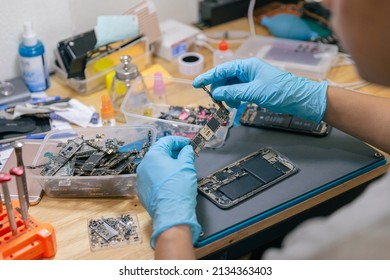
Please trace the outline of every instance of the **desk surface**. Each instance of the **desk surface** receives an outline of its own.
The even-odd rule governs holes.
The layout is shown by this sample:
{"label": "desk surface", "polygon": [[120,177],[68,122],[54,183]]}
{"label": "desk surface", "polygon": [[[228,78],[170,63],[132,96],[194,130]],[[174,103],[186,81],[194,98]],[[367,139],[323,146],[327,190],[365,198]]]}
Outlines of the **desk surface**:
{"label": "desk surface", "polygon": [[199,246],[204,246],[227,235],[256,222],[264,219],[300,203],[316,195],[320,194],[353,178],[386,164],[386,158],[371,147],[353,137],[333,128],[329,135],[325,137],[316,137],[293,133],[287,133],[275,130],[259,129],[251,127],[239,126],[230,129],[228,138],[224,146],[218,149],[208,149],[201,152],[195,163],[198,174],[198,178],[202,178],[214,172],[223,168],[227,165],[257,151],[262,148],[270,147],[281,153],[298,166],[299,172],[281,181],[251,198],[231,208],[223,210],[219,208],[202,195],[198,195],[197,215],[204,233],[198,242]]}
{"label": "desk surface", "polygon": [[[136,197],[122,198],[61,199],[44,196],[39,204],[30,208],[30,213],[39,221],[52,224],[55,229],[57,240],[58,249],[55,259],[153,259],[154,253],[149,244],[149,238],[152,232],[152,221]],[[297,204],[265,219],[252,224],[203,247],[195,249],[198,258],[202,257],[236,242],[257,232],[292,216],[372,179],[387,171],[387,165],[375,169],[362,175],[343,183],[338,186]],[[94,252],[90,251],[88,240],[87,220],[94,217],[107,216],[129,212],[136,212],[140,223],[142,238],[142,243],[113,249],[108,249]],[[64,97],[77,98],[84,103],[93,105],[99,112],[101,96],[107,94],[105,90],[86,96],[81,96],[68,88],[59,84],[54,76],[51,88],[46,92],[50,95],[60,95]],[[339,83],[348,83],[360,80],[353,66],[334,67],[329,73],[328,78]],[[247,19],[241,19],[209,29],[205,33],[211,33],[215,31],[234,30],[249,30]],[[369,85],[358,90],[362,92],[380,96],[390,96],[390,89],[373,85]],[[175,77],[191,79],[194,77],[186,77],[178,73],[177,63],[170,63],[157,58],[153,61],[160,63]],[[212,55],[208,49],[195,50],[205,55],[205,68],[209,70],[212,66]],[[258,34],[268,34],[265,30],[257,27]],[[238,46],[230,46],[234,49]]]}

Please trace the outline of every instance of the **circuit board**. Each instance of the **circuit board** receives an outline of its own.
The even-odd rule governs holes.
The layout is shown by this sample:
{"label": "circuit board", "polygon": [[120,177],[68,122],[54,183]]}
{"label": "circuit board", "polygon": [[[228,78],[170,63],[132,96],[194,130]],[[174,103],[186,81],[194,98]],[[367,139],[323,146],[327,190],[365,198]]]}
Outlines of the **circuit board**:
{"label": "circuit board", "polygon": [[198,190],[217,206],[224,209],[229,208],[270,187],[298,171],[297,166],[284,156],[270,148],[264,148],[233,163],[198,181]]}
{"label": "circuit board", "polygon": [[331,126],[324,122],[317,124],[316,122],[303,119],[292,115],[280,113],[275,113],[267,109],[258,106],[253,104],[249,104],[243,113],[240,119],[241,124],[243,125],[262,128],[268,128],[300,133],[317,136],[324,136],[328,135],[331,129]]}
{"label": "circuit board", "polygon": [[133,213],[127,213],[112,217],[102,217],[88,220],[88,231],[89,235],[90,247],[92,251],[96,251],[101,249],[122,246],[130,244],[136,244],[141,243],[141,235],[137,215]]}
{"label": "circuit board", "polygon": [[221,127],[229,118],[230,111],[224,106],[222,102],[213,99],[210,91],[204,86],[201,87],[205,90],[219,107],[216,112],[211,115],[207,122],[199,131],[192,140],[190,144],[193,147],[194,153],[197,156],[199,152],[203,149],[208,141],[214,136],[220,126]]}

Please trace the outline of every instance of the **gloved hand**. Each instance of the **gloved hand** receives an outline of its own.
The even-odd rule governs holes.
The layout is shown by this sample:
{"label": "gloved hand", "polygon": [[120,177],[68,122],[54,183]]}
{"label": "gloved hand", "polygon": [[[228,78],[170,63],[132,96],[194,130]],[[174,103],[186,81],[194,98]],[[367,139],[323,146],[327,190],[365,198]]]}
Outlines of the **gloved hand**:
{"label": "gloved hand", "polygon": [[193,82],[194,87],[199,88],[202,84],[207,85],[211,84],[211,90],[213,97],[217,100],[226,102],[229,107],[238,107],[241,101],[245,101],[253,103],[277,113],[286,113],[314,121],[318,123],[322,120],[326,107],[326,100],[327,82],[315,82],[305,78],[295,76],[288,72],[285,72],[257,58],[250,58],[248,59],[231,61],[220,65],[197,77]]}
{"label": "gloved hand", "polygon": [[182,137],[167,136],[159,139],[149,150],[141,162],[137,169],[137,185],[138,195],[141,201],[153,220],[153,232],[150,242],[153,249],[155,246],[155,238],[161,233],[171,227],[178,225],[189,225],[191,229],[193,244],[197,241],[201,232],[201,227],[197,220],[195,211],[197,190],[197,176],[194,164],[194,154],[193,149],[188,138]]}

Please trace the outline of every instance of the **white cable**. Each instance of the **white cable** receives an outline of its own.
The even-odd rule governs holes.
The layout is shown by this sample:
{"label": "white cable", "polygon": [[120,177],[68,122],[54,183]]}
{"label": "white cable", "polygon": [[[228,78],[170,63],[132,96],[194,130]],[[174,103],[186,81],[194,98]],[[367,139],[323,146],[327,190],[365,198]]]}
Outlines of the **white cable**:
{"label": "white cable", "polygon": [[337,87],[341,87],[342,88],[354,90],[369,85],[370,83],[366,81],[362,80],[357,81],[348,83],[338,83],[328,79],[328,81],[329,85]]}
{"label": "white cable", "polygon": [[211,51],[212,53],[217,50],[205,41],[201,39],[199,39],[197,38],[195,42],[195,45],[198,46],[205,47]]}
{"label": "white cable", "polygon": [[254,22],[253,16],[256,0],[251,0],[249,4],[248,11],[248,16],[249,24],[250,28],[251,36],[256,36],[256,32]]}
{"label": "white cable", "polygon": [[229,45],[230,44],[240,44],[246,41],[247,39],[248,38],[242,39],[225,39],[223,38],[219,39],[214,39],[210,37],[203,33],[199,34],[198,34],[196,38],[197,41],[201,41],[208,42],[214,44],[219,44],[222,39],[224,39]]}

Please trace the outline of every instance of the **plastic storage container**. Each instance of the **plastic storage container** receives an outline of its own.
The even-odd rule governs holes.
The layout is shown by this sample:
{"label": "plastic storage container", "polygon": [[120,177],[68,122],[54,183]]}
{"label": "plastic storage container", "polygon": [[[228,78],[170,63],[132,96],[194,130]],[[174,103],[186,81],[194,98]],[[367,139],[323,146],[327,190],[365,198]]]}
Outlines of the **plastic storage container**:
{"label": "plastic storage container", "polygon": [[[200,105],[209,108],[215,105],[207,93],[200,89],[193,88],[191,80],[164,78],[160,80],[156,80],[158,76],[154,77],[144,76],[144,85],[141,81],[135,82],[126,95],[121,107],[121,109],[126,119],[126,124],[146,124],[155,126],[157,130],[157,138],[168,135],[173,135],[184,136],[192,139],[203,126],[202,125],[188,124],[183,122],[158,118],[164,113],[168,113],[170,106],[195,107]],[[217,131],[213,138],[207,143],[206,147],[213,148],[221,147],[224,143],[229,127],[233,124],[236,113],[236,109],[231,109],[230,113],[229,122],[226,126],[221,126]],[[164,98],[161,98],[160,92],[156,93],[154,91],[156,82],[161,83],[161,80],[164,84]]]}
{"label": "plastic storage container", "polygon": [[236,58],[240,58],[257,57],[264,60],[273,65],[278,67],[283,70],[291,72],[296,75],[321,80],[325,78],[327,73],[338,55],[338,47],[334,45],[302,41],[276,38],[272,37],[258,36],[254,36],[245,41],[235,53]]}
{"label": "plastic storage container", "polygon": [[63,84],[67,85],[81,95],[88,95],[102,89],[106,86],[106,81],[105,79],[106,75],[115,70],[116,65],[120,63],[120,56],[125,54],[132,56],[132,63],[136,64],[139,70],[143,70],[150,65],[151,59],[151,54],[149,50],[149,44],[146,37],[142,37],[122,50],[109,54],[106,58],[102,58],[102,64],[110,63],[111,66],[102,70],[98,69],[100,68],[99,63],[91,64],[91,68],[87,66],[86,73],[87,78],[83,79],[72,78],[68,78],[66,71],[55,65],[54,66],[55,74]]}
{"label": "plastic storage container", "polygon": [[[136,174],[105,175],[99,176],[44,176],[40,175],[41,168],[32,169],[32,174],[39,183],[47,195],[51,197],[95,197],[118,196],[130,196],[136,194]],[[104,135],[104,139],[116,138],[119,141],[123,141],[125,145],[135,143],[138,145],[148,140],[149,132],[151,132],[151,143],[154,143],[156,138],[156,129],[152,126],[125,126],[95,128],[75,129],[56,131],[48,133],[42,143],[32,164],[34,166],[38,166],[48,162],[48,157],[44,154],[48,152],[55,154],[56,156],[61,148],[57,145],[61,143],[66,143],[68,139],[73,139],[78,136],[82,136],[86,139],[95,139],[97,135]]]}

